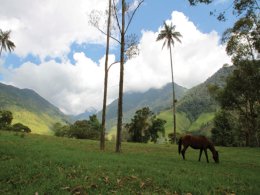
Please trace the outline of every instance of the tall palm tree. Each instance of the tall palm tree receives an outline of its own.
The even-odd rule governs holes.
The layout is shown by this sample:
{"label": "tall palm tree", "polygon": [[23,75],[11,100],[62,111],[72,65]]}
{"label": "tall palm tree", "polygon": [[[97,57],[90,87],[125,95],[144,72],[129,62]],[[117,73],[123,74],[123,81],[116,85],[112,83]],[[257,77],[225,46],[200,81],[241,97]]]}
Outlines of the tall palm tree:
{"label": "tall palm tree", "polygon": [[172,100],[173,108],[173,142],[176,143],[176,108],[175,104],[176,102],[175,98],[174,79],[173,71],[172,54],[172,46],[174,47],[175,40],[176,40],[181,43],[180,37],[182,37],[182,34],[181,36],[180,32],[175,31],[175,25],[172,25],[172,23],[169,25],[168,26],[166,22],[164,22],[164,27],[160,32],[156,40],[157,41],[164,40],[164,42],[162,48],[163,49],[166,44],[167,46],[167,47],[170,51],[170,60],[171,66],[172,84],[172,92],[173,96]]}
{"label": "tall palm tree", "polygon": [[10,53],[13,49],[14,51],[15,45],[11,40],[10,42],[10,35],[11,31],[10,30],[8,31],[2,31],[0,28],[0,48],[1,46],[0,51],[0,57],[3,50],[5,50],[6,52],[8,49]]}

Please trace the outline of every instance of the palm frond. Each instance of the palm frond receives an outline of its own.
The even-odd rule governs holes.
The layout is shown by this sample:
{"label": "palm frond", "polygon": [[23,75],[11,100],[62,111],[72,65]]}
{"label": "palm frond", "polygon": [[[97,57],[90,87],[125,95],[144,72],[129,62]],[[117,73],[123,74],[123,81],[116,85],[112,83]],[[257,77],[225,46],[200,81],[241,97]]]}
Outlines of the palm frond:
{"label": "palm frond", "polygon": [[156,41],[159,41],[165,38],[165,34],[160,33],[157,37]]}
{"label": "palm frond", "polygon": [[168,48],[172,45],[174,46],[175,41],[173,40],[176,40],[181,43],[180,37],[182,37],[181,33],[176,31],[175,30],[176,26],[172,24],[172,23],[168,25],[165,20],[164,23],[164,27],[160,32],[156,40],[157,41],[159,41],[165,39],[165,40],[162,47],[163,49],[166,44]]}
{"label": "palm frond", "polygon": [[11,40],[10,42],[10,36],[11,32],[10,30],[8,31],[2,31],[0,28],[0,43],[1,51],[2,49],[6,51],[9,50],[11,52],[13,49],[14,51],[15,45]]}
{"label": "palm frond", "polygon": [[162,49],[163,49],[167,42],[167,40],[165,40],[163,44]]}
{"label": "palm frond", "polygon": [[8,40],[6,46],[7,44],[7,47],[10,53],[13,49],[14,51],[15,45],[12,41]]}

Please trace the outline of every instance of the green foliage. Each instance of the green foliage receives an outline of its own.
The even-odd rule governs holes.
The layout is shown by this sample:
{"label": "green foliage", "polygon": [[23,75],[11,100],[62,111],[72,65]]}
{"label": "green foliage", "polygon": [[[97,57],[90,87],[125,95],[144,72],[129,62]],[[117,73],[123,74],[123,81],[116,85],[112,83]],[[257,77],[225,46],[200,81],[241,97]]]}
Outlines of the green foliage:
{"label": "green foliage", "polygon": [[166,122],[167,121],[157,118],[156,117],[153,112],[152,113],[148,107],[144,107],[143,109],[137,110],[134,116],[131,120],[131,122],[126,124],[125,127],[128,132],[130,137],[128,141],[133,142],[139,142],[146,143],[150,140],[155,143],[157,142],[157,138],[159,137],[158,133],[160,132],[160,133],[164,134],[165,130],[164,126]]}
{"label": "green foliage", "polygon": [[165,135],[165,127],[164,127],[166,122],[165,120],[158,118],[154,118],[156,117],[152,118],[152,124],[149,130],[151,138],[151,141],[155,143],[156,143],[158,138],[159,138],[158,132],[162,133],[163,138]]}
{"label": "green foliage", "polygon": [[212,142],[213,140],[214,144],[224,146],[239,146],[237,145],[240,144],[235,142],[236,133],[234,130],[235,123],[235,119],[230,113],[223,110],[217,113],[214,119],[214,127],[212,130]]}
{"label": "green foliage", "polygon": [[75,124],[67,125],[63,125],[59,123],[54,124],[52,128],[52,131],[53,129],[55,135],[61,137],[70,137],[80,139],[91,139],[95,140],[99,139],[101,129],[101,125],[98,120],[96,115],[93,115],[89,117],[89,120],[79,120],[74,123]]}
{"label": "green foliage", "polygon": [[54,135],[60,137],[64,137],[68,135],[70,127],[68,126],[70,125],[64,125],[60,123],[55,123],[52,128],[52,131],[54,131]]}
{"label": "green foliage", "polygon": [[12,112],[5,110],[0,110],[0,130],[6,130],[20,132],[30,133],[31,131],[31,129],[27,126],[26,126],[21,123],[16,123],[12,125],[11,124],[13,119],[13,115]]}
{"label": "green foliage", "polygon": [[17,124],[12,125],[12,130],[14,131],[21,132],[30,133],[31,131],[32,130],[28,127],[20,123],[15,123]]}
{"label": "green foliage", "polygon": [[13,117],[12,112],[5,110],[0,110],[0,129],[5,128],[11,125],[11,123],[13,119]]}
{"label": "green foliage", "polygon": [[92,127],[87,120],[83,120],[81,121],[77,121],[72,125],[70,126],[69,135],[71,137],[73,137],[79,139],[97,139],[99,138],[99,134],[100,132]]}
{"label": "green foliage", "polygon": [[232,61],[233,59],[234,64],[242,60],[249,59],[255,59],[257,55],[257,52],[259,55],[260,49],[260,43],[259,45],[260,39],[259,33],[260,25],[260,20],[254,14],[249,16],[240,18],[234,25],[233,28],[227,29],[224,33],[222,39],[223,42],[227,42],[226,50],[228,55],[232,56]]}
{"label": "green foliage", "polygon": [[114,152],[114,142],[106,142],[106,150],[101,152],[99,148],[99,142],[90,140],[79,140],[31,134],[26,135],[26,139],[21,139],[20,136],[14,136],[13,133],[1,131],[0,140],[0,194],[7,194],[56,194],[128,194],[232,194],[259,194],[260,188],[259,184],[260,182],[260,157],[258,148],[246,148],[216,147],[220,155],[220,164],[216,165],[211,158],[211,154],[209,154],[210,164],[206,163],[204,154],[201,162],[197,162],[199,154],[199,150],[188,149],[186,153],[188,160],[184,161],[178,154],[176,145],[164,144],[154,144],[122,143],[122,147],[123,153],[119,155]]}
{"label": "green foliage", "polygon": [[[236,118],[236,123],[237,129],[233,129],[233,131],[241,131],[243,136],[239,137],[241,142],[245,143],[246,146],[259,146],[259,119],[260,115],[259,111],[260,95],[260,61],[255,61],[243,60],[236,63],[236,68],[231,76],[227,80],[227,85],[222,89],[218,90],[216,95],[217,99],[220,103],[222,109],[227,112],[231,112]],[[217,125],[215,128],[218,129]]]}
{"label": "green foliage", "polygon": [[[213,130],[214,138],[216,140],[223,144],[237,144],[232,137],[234,134],[238,136],[239,145],[254,146],[260,146],[259,125],[259,115],[260,93],[260,63],[259,59],[260,47],[260,29],[259,6],[258,1],[252,0],[234,0],[233,13],[241,17],[236,21],[232,28],[227,29],[223,35],[222,40],[227,45],[226,48],[228,55],[232,56],[233,63],[236,68],[232,74],[227,80],[226,86],[222,89],[215,89],[215,98],[220,102],[222,110],[215,118],[215,126]],[[222,140],[221,134],[225,133],[223,129],[226,129],[227,137],[228,140]],[[233,116],[235,123],[231,119]]]}

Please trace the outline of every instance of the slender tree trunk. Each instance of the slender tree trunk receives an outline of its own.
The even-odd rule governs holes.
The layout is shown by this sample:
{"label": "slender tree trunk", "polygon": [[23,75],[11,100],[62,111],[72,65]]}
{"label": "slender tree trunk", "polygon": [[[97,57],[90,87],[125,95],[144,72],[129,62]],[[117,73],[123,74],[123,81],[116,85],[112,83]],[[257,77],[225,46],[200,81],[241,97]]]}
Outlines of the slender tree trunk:
{"label": "slender tree trunk", "polygon": [[175,99],[175,91],[174,82],[173,67],[172,58],[172,54],[171,45],[170,47],[170,56],[171,68],[172,84],[172,96],[173,94],[172,100],[173,118],[173,143],[174,143],[178,142],[175,140],[177,140],[176,133],[176,107],[175,102],[176,104]]}
{"label": "slender tree trunk", "polygon": [[2,52],[3,46],[1,46],[0,52],[0,56],[1,58],[1,54]]}
{"label": "slender tree trunk", "polygon": [[106,125],[105,127],[106,121],[106,108],[107,96],[107,92],[108,74],[108,60],[109,50],[110,36],[110,32],[111,14],[111,0],[109,0],[109,11],[108,15],[107,30],[106,50],[105,67],[104,87],[103,101],[102,118],[102,126],[100,140],[100,150],[105,150],[105,135]]}
{"label": "slender tree trunk", "polygon": [[119,89],[118,108],[118,112],[117,131],[116,148],[116,152],[121,152],[121,138],[122,128],[123,110],[123,90],[124,72],[124,63],[125,37],[125,0],[122,0],[122,20],[121,37],[121,41],[120,60],[120,74]]}

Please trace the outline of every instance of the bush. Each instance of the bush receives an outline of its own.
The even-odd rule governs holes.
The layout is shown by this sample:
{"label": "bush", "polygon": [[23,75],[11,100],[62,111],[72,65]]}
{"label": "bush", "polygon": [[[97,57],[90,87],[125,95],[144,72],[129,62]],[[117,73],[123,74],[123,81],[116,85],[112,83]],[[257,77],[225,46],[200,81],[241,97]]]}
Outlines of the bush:
{"label": "bush", "polygon": [[55,135],[58,136],[65,137],[63,136],[70,137],[80,139],[91,139],[95,140],[99,139],[100,135],[101,125],[98,120],[96,116],[97,115],[93,115],[89,117],[89,120],[79,120],[74,123],[75,124],[67,125],[63,125],[59,123],[54,124],[53,128],[51,129],[53,130]]}
{"label": "bush", "polygon": [[27,126],[24,125],[20,123],[17,123],[11,126],[13,127],[11,128],[13,131],[20,132],[30,133],[31,131],[31,129]]}
{"label": "bush", "polygon": [[0,129],[2,129],[6,128],[10,126],[13,118],[12,112],[5,110],[0,110]]}

